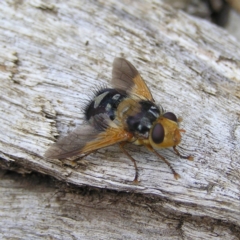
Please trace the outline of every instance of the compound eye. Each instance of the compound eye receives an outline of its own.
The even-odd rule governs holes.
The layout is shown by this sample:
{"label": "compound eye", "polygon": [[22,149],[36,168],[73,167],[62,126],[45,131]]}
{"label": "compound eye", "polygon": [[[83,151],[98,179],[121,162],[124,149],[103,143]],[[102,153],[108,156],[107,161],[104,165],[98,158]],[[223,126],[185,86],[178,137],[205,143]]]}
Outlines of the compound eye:
{"label": "compound eye", "polygon": [[171,112],[166,112],[168,113],[164,113],[163,116],[164,117],[175,122],[177,122],[178,121],[176,115],[175,114]]}
{"label": "compound eye", "polygon": [[164,138],[164,130],[163,126],[159,123],[158,123],[153,127],[152,134],[152,139],[154,143],[158,144],[162,142],[163,142]]}

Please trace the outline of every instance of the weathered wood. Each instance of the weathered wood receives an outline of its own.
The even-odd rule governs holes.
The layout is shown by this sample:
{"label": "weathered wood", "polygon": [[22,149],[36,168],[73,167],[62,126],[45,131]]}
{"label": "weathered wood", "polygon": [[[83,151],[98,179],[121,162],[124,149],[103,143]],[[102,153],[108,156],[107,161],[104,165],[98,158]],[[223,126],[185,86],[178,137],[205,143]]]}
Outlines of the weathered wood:
{"label": "weathered wood", "polygon": [[22,177],[15,173],[0,171],[0,192],[1,196],[0,203],[0,224],[1,228],[0,235],[1,239],[11,239],[23,237],[26,239],[87,239],[211,239],[238,239],[239,230],[224,222],[210,218],[194,217],[188,214],[180,214],[165,208],[166,204],[172,202],[168,200],[156,198],[149,198],[140,194],[130,194],[121,192],[117,193],[113,191],[96,189],[82,188],[67,185],[54,180],[48,177],[37,174],[33,174]]}
{"label": "weathered wood", "polygon": [[[67,3],[55,2],[49,4],[39,1],[9,2],[1,3],[0,16],[0,95],[1,101],[0,130],[0,163],[2,168],[23,172],[37,171],[54,177],[63,181],[81,186],[85,185],[122,191],[139,193],[165,200],[162,205],[166,211],[172,211],[176,214],[190,214],[196,217],[205,217],[226,222],[233,226],[240,224],[240,209],[239,205],[240,195],[240,106],[239,102],[240,94],[240,44],[226,32],[205,21],[198,20],[181,12],[176,12],[168,6],[154,1],[119,2],[115,1],[92,1],[80,2],[72,0]],[[102,84],[109,84],[111,77],[111,64],[115,56],[124,56],[136,66],[152,91],[154,98],[166,109],[183,117],[182,127],[186,130],[180,149],[183,154],[194,154],[195,158],[193,162],[179,159],[169,150],[162,150],[161,154],[168,159],[181,176],[178,181],[174,180],[171,172],[160,160],[143,148],[129,145],[129,150],[136,159],[140,172],[140,185],[131,184],[134,174],[132,163],[120,152],[117,146],[101,150],[88,156],[77,168],[67,165],[63,165],[61,161],[44,159],[43,154],[58,134],[63,135],[85,121],[81,110],[84,104],[92,95],[91,91]],[[196,232],[198,227],[186,224],[186,228]]]}

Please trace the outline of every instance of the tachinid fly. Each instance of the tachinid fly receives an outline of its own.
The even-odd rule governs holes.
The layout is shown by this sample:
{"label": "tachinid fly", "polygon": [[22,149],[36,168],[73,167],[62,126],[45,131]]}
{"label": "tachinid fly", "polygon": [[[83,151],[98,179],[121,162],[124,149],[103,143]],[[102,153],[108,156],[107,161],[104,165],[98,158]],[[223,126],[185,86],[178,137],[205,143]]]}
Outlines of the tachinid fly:
{"label": "tachinid fly", "polygon": [[108,88],[102,89],[95,94],[95,96],[85,109],[85,117],[89,124],[80,126],[67,136],[60,139],[49,148],[45,154],[47,158],[63,159],[69,157],[82,154],[86,155],[102,148],[118,143],[121,149],[135,165],[135,173],[134,182],[138,182],[138,169],[135,159],[125,150],[124,145],[129,142],[139,145],[144,145],[166,163],[172,171],[177,180],[180,176],[175,171],[168,161],[154,149],[173,147],[174,151],[178,156],[189,160],[193,160],[192,156],[182,156],[175,147],[181,142],[181,133],[185,130],[179,129],[178,120],[175,114],[171,112],[164,112],[162,108],[156,105],[151,93],[140,75],[134,66],[128,61],[122,58],[115,58],[113,63],[112,78],[112,82],[113,88]]}

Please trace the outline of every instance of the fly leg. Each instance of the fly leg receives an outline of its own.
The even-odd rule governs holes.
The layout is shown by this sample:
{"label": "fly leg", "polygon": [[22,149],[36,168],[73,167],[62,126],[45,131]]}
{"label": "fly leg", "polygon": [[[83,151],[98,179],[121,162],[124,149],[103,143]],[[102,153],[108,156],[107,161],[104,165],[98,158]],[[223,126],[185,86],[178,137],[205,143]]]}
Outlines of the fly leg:
{"label": "fly leg", "polygon": [[125,150],[124,145],[127,143],[125,142],[121,142],[119,145],[120,148],[124,154],[128,156],[129,159],[133,162],[135,169],[135,176],[133,181],[136,185],[137,184],[139,183],[138,178],[138,170],[136,162],[136,160]]}
{"label": "fly leg", "polygon": [[192,161],[193,161],[193,156],[189,155],[190,156],[185,156],[181,155],[177,149],[176,150],[176,146],[173,146],[173,148],[177,156],[179,156],[181,158],[186,159]]}
{"label": "fly leg", "polygon": [[174,176],[174,177],[176,180],[180,178],[180,176],[174,169],[168,161],[162,156],[152,147],[150,145],[148,146],[147,144],[147,148],[154,153],[162,160],[166,163],[171,170]]}
{"label": "fly leg", "polygon": [[85,161],[81,161],[80,163],[80,159],[81,160],[90,154],[94,152],[95,151],[91,151],[91,152],[86,153],[82,156],[69,160],[66,159],[63,164],[66,165],[68,165],[74,168],[80,167],[78,166],[81,165],[85,166],[87,164],[83,162]]}
{"label": "fly leg", "polygon": [[86,157],[92,153],[98,151],[96,150],[92,151],[86,153],[82,156],[75,159],[72,161],[77,161],[81,159]]}

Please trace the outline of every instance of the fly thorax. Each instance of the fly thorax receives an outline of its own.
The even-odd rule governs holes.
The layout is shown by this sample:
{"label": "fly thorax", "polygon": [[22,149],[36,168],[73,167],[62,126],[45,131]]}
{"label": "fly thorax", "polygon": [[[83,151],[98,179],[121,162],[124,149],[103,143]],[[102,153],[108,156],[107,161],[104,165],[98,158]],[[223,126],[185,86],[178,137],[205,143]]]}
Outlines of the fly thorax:
{"label": "fly thorax", "polygon": [[149,132],[153,124],[160,115],[160,109],[153,103],[149,101],[143,101],[143,100],[137,103],[140,105],[140,106],[136,112],[135,114],[131,114],[127,119],[126,121],[127,125],[129,131],[142,138],[148,138],[149,134]]}

